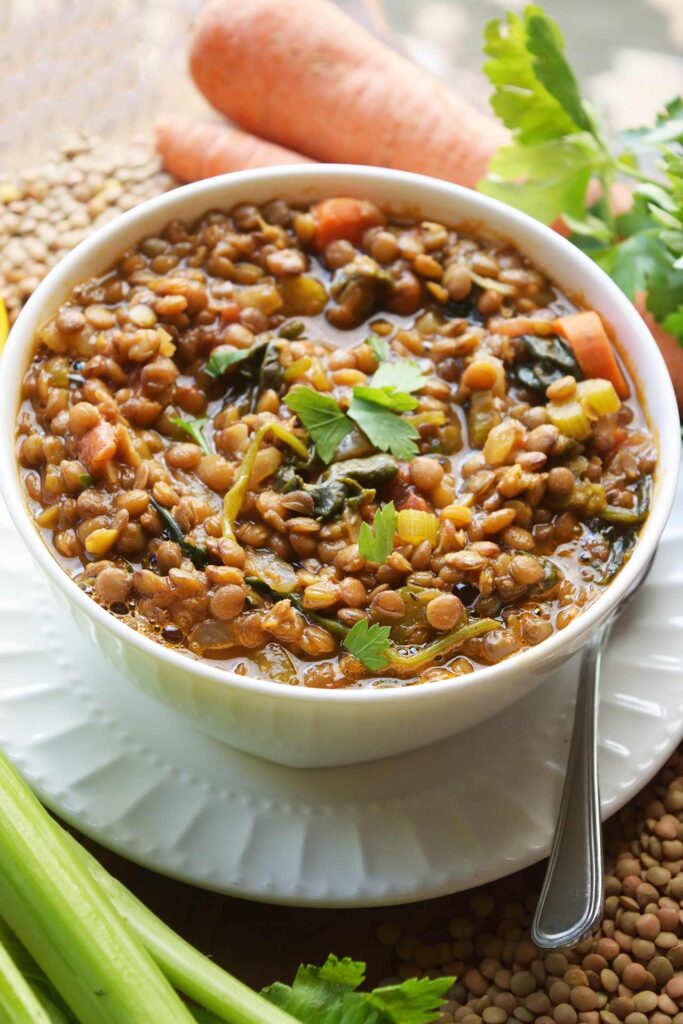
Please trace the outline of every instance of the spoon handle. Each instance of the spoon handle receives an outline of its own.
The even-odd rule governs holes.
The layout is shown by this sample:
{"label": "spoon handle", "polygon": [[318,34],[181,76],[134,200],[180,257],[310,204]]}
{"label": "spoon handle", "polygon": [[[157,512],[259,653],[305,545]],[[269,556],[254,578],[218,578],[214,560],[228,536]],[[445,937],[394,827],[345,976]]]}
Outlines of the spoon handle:
{"label": "spoon handle", "polygon": [[581,661],[570,750],[560,808],[548,865],[531,932],[533,942],[541,949],[554,949],[573,945],[590,933],[600,919],[603,899],[603,863],[597,752],[597,720],[600,664],[602,653],[611,625],[609,620],[591,639],[584,649]]}

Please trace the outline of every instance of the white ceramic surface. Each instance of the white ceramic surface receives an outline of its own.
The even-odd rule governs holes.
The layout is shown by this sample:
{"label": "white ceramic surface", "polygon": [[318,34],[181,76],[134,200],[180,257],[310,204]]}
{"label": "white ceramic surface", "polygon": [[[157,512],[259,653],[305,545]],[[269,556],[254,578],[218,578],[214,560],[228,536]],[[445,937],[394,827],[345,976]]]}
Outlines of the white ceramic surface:
{"label": "white ceramic surface", "polygon": [[[149,694],[174,708],[207,732],[243,750],[294,766],[349,764],[391,755],[442,739],[486,719],[526,694],[576,650],[605,618],[651,556],[665,524],[673,497],[679,458],[678,417],[670,381],[661,356],[643,323],[621,291],[581,252],[538,222],[483,196],[437,180],[376,168],[327,165],[268,169],[225,176],[193,184],[151,200],[100,229],[65,258],[37,289],[14,327],[0,365],[0,477],[10,513],[22,537],[76,623],[108,658]],[[304,201],[340,193],[367,197],[392,210],[452,223],[477,221],[514,242],[571,293],[578,292],[612,324],[641,381],[660,442],[660,461],[653,505],[631,560],[598,601],[564,630],[525,653],[474,674],[418,687],[328,691],[280,685],[227,673],[159,645],[132,630],[92,602],[61,570],[33,528],[18,480],[12,440],[16,406],[12,400],[25,367],[35,329],[77,283],[106,269],[124,249],[176,217],[191,219],[216,206],[227,207],[244,200],[259,202],[278,196]]]}
{"label": "white ceramic surface", "polygon": [[[575,659],[511,708],[463,734],[423,749],[369,765],[305,770],[281,767],[231,749],[206,736],[132,686],[95,652],[54,600],[9,521],[0,504],[0,744],[45,802],[79,829],[135,861],[203,887],[276,903],[357,906],[422,899],[471,887],[530,864],[547,853],[559,798],[570,730],[577,663]],[[600,719],[600,761],[603,815],[612,813],[643,786],[683,736],[683,488],[648,582],[616,628],[605,662]]]}

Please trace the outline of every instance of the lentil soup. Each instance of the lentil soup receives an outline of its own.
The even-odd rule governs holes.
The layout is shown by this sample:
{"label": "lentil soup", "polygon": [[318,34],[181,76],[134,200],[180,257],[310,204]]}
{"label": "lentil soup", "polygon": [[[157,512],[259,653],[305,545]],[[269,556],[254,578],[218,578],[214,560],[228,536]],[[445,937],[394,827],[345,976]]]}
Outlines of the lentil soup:
{"label": "lentil soup", "polygon": [[192,226],[176,221],[123,255],[113,270],[78,287],[39,332],[23,386],[16,445],[24,486],[37,525],[61,565],[90,597],[138,631],[230,670],[288,684],[326,688],[405,685],[468,673],[540,643],[591,604],[628,559],[648,510],[656,452],[642,412],[596,314],[580,310],[509,244],[432,222],[393,219],[368,202],[338,198],[297,209],[281,200],[208,213]]}

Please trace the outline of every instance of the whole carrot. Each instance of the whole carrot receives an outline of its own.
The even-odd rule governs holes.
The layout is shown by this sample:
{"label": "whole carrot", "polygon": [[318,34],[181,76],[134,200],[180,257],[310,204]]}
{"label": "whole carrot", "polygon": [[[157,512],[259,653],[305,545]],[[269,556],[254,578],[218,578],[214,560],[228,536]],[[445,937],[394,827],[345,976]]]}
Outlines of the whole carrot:
{"label": "whole carrot", "polygon": [[[373,37],[328,0],[210,0],[198,18],[189,61],[195,82],[211,103],[244,130],[320,161],[369,164],[419,172],[471,186],[484,174],[491,156],[507,137],[504,128],[449,91],[442,83]],[[187,176],[198,177],[189,161],[185,168]]]}
{"label": "whole carrot", "polygon": [[195,123],[176,117],[165,117],[156,124],[157,146],[169,171],[182,180],[191,181],[237,170],[279,164],[308,162],[304,157],[232,127],[215,123]]}

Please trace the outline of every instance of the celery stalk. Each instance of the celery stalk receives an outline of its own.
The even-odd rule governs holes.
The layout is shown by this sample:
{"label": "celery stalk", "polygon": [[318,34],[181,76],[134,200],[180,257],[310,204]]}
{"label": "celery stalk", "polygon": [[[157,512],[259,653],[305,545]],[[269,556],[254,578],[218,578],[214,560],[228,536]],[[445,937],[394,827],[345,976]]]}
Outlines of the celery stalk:
{"label": "celery stalk", "polygon": [[192,1016],[143,947],[114,910],[109,901],[73,852],[60,827],[52,820],[8,761],[0,754],[0,913],[21,943],[38,964],[82,1024],[192,1024]]}
{"label": "celery stalk", "polygon": [[70,837],[75,854],[152,957],[174,987],[229,1024],[295,1024],[294,1018],[230,975],[180,937],[149,910],[78,843]]}
{"label": "celery stalk", "polygon": [[4,920],[0,917],[0,942],[10,955],[16,967],[24,978],[30,985],[35,996],[45,1012],[51,1024],[78,1024],[75,1019],[45,975],[8,927]]}
{"label": "celery stalk", "polygon": [[280,423],[276,421],[271,421],[261,426],[255,433],[242,462],[235,481],[224,497],[221,519],[221,526],[223,535],[234,539],[234,524],[239,514],[247,489],[252,470],[258,453],[267,434],[271,433],[287,444],[302,458],[308,458],[308,450],[302,441]]}
{"label": "celery stalk", "polygon": [[485,618],[467,623],[448,633],[412,654],[404,655],[392,648],[387,652],[390,659],[390,667],[402,671],[412,671],[424,667],[437,657],[450,653],[459,647],[468,640],[500,627],[500,623],[493,619]]}
{"label": "celery stalk", "polygon": [[16,1024],[52,1024],[51,1020],[41,1005],[27,981],[25,980],[5,946],[0,941],[0,1019]]}

